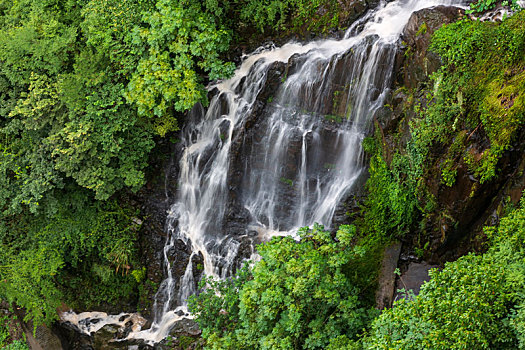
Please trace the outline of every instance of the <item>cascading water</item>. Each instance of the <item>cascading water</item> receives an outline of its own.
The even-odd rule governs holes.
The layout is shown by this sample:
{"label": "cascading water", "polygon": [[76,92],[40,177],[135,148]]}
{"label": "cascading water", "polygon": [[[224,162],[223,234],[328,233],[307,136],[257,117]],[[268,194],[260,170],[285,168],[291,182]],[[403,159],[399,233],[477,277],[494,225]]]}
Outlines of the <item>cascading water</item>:
{"label": "cascading water", "polygon": [[[195,269],[194,258],[202,260],[204,274],[221,278],[230,276],[241,260],[250,256],[240,252],[241,245],[269,239],[274,235],[293,235],[297,228],[318,223],[330,227],[336,208],[351,192],[365,167],[361,143],[370,128],[374,114],[383,105],[391,85],[393,68],[400,34],[414,11],[437,5],[463,5],[461,0],[400,0],[381,4],[353,25],[342,40],[323,40],[304,45],[293,43],[277,48],[261,49],[246,57],[232,78],[212,86],[216,91],[205,114],[199,106],[194,109],[185,128],[182,141],[184,150],[180,162],[179,190],[176,202],[171,208],[167,222],[169,236],[164,249],[164,257],[167,274],[157,293],[154,307],[155,318],[151,329],[133,333],[129,336],[155,343],[165,338],[174,322],[186,315],[186,299],[196,291],[199,274]],[[173,275],[169,252],[177,243],[189,246],[192,252],[182,277]],[[265,88],[271,72],[280,75],[279,87],[269,95]],[[229,229],[226,217],[240,215],[242,219],[235,229]],[[233,174],[232,165],[237,173]]]}

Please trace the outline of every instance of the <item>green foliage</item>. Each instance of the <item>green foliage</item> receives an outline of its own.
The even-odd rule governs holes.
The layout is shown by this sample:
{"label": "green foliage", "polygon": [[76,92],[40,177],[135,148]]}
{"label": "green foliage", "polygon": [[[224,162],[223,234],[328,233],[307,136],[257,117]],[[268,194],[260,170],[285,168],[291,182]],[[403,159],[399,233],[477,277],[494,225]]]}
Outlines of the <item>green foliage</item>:
{"label": "green foliage", "polygon": [[147,155],[153,146],[152,134],[130,106],[126,105],[122,92],[124,88],[122,76],[109,63],[106,54],[84,43],[81,35],[79,6],[70,0],[64,7],[45,2],[29,1],[9,4],[2,16],[3,24],[0,35],[1,81],[6,92],[0,95],[0,150],[2,148],[0,206],[10,214],[20,212],[22,206],[28,206],[32,212],[36,212],[41,201],[55,188],[61,188],[65,182],[74,181],[81,186],[93,190],[99,199],[105,199],[125,186],[137,190],[144,182],[143,170]]}
{"label": "green foliage", "polygon": [[292,179],[289,179],[282,177],[280,178],[280,182],[287,185],[291,187],[293,187],[294,184]]}
{"label": "green foliage", "polygon": [[[0,349],[5,350],[5,349],[18,350],[30,350],[25,341],[25,335],[23,334],[18,322],[13,314],[5,314],[0,317]],[[20,337],[22,335],[23,339],[16,339],[16,337]]]}
{"label": "green foliage", "polygon": [[[525,71],[525,31],[522,24],[525,19],[525,12],[520,12],[498,25],[465,20],[444,26],[434,34],[431,48],[442,57],[444,65],[433,77],[434,89],[423,98],[424,104],[414,101],[414,92],[409,92],[407,103],[412,114],[409,121],[410,137],[402,147],[393,151],[383,144],[383,136],[379,128],[374,138],[366,139],[363,145],[366,151],[371,154],[369,173],[370,177],[367,183],[368,195],[364,205],[362,231],[380,238],[401,237],[411,230],[417,230],[417,220],[421,218],[420,227],[425,228],[425,219],[433,214],[435,198],[430,194],[425,180],[441,175],[441,183],[451,187],[455,182],[458,168],[464,163],[470,172],[482,183],[489,181],[497,175],[497,165],[504,152],[512,146],[525,121]],[[473,134],[477,134],[477,143],[473,144]],[[398,138],[403,138],[404,131],[400,129]],[[486,137],[487,142],[479,142],[480,137]],[[442,148],[446,151],[445,155],[438,154]]]}
{"label": "green foliage", "polygon": [[20,221],[4,221],[0,234],[2,249],[0,256],[0,277],[3,281],[0,285],[0,296],[27,309],[28,316],[37,324],[44,322],[48,323],[57,317],[56,310],[62,302],[68,302],[70,306],[93,306],[102,302],[114,302],[127,295],[132,295],[137,282],[129,275],[125,274],[134,260],[135,252],[135,234],[131,225],[130,212],[119,207],[114,203],[91,203],[89,198],[78,193],[57,202],[55,212],[45,215],[19,217]]}
{"label": "green foliage", "polygon": [[124,189],[137,190],[145,183],[144,169],[155,138],[177,129],[176,116],[191,108],[196,102],[207,103],[205,85],[208,81],[229,76],[235,67],[221,56],[229,47],[234,31],[238,34],[248,26],[281,27],[286,19],[310,18],[322,3],[299,0],[283,2],[226,1],[152,0],[0,0],[0,245],[0,295],[24,307],[35,323],[50,322],[56,317],[56,309],[63,301],[80,308],[134,296],[138,282],[144,281],[144,271],[136,265],[135,235],[130,211],[119,208],[110,198]]}
{"label": "green foliage", "polygon": [[[524,12],[520,12],[499,24],[476,22],[465,20],[442,27],[433,37],[432,49],[442,57],[444,65],[433,77],[434,90],[422,99],[424,106],[413,102],[409,97],[410,109],[416,115],[410,119],[410,137],[401,150],[393,151],[383,144],[384,136],[379,128],[374,138],[367,138],[362,145],[371,154],[370,177],[367,183],[369,194],[364,206],[364,218],[360,228],[365,234],[373,233],[380,237],[402,234],[415,225],[415,220],[422,216],[421,228],[425,225],[425,214],[433,211],[433,200],[422,180],[440,174],[445,185],[454,185],[458,167],[463,160],[470,171],[481,183],[489,181],[497,175],[497,165],[504,152],[512,146],[523,125],[525,116],[523,103],[525,54]],[[373,323],[369,335],[360,345],[367,349],[508,349],[524,348],[524,305],[525,294],[523,234],[525,209],[523,204],[502,220],[499,227],[486,229],[492,245],[485,255],[468,255],[446,265],[443,271],[433,271],[429,282],[424,285],[419,296],[398,302],[393,309],[385,310]],[[488,143],[479,142],[479,138],[486,138]],[[443,148],[446,153],[443,158],[439,153]],[[478,139],[477,144],[473,143],[473,134]],[[416,249],[416,253],[422,254],[424,249]]]}
{"label": "green foliage", "polygon": [[[297,28],[305,26],[310,30],[316,30],[331,26],[334,27],[338,25],[338,14],[341,8],[337,1],[330,1],[316,0],[312,1],[300,0],[271,0],[267,2],[262,2],[254,0],[247,0],[241,9],[240,15],[241,19],[252,22],[261,30],[269,26],[275,29],[284,29],[289,21],[293,27]],[[326,9],[323,14],[317,14],[322,6]],[[312,18],[317,18],[313,22]]]}
{"label": "green foliage", "polygon": [[144,171],[156,134],[163,135],[177,128],[175,113],[189,109],[197,102],[205,102],[204,82],[231,74],[233,65],[218,58],[228,47],[231,34],[219,17],[225,15],[217,2],[134,0],[32,0],[8,1],[0,0],[0,245],[0,295],[26,308],[36,324],[56,319],[56,308],[63,302],[81,308],[134,296],[138,283],[144,279],[144,271],[136,267],[135,232],[129,210],[120,208],[109,198],[123,189],[139,190],[145,182]]}
{"label": "green foliage", "polygon": [[202,336],[215,348],[219,349],[223,343],[226,348],[231,348],[237,342],[233,333],[238,326],[239,318],[239,302],[240,304],[239,292],[247,281],[252,278],[252,273],[246,264],[241,270],[239,270],[234,278],[223,280],[217,280],[210,277],[206,277],[201,280],[200,286],[204,290],[197,296],[191,296],[188,302],[189,308],[193,314],[197,315],[197,321],[203,332]]}
{"label": "green foliage", "polygon": [[462,154],[467,136],[465,131],[461,131],[455,138],[447,153],[447,157],[443,163],[442,168],[442,181],[445,185],[450,187],[454,184],[457,174],[457,169],[458,163]]}
{"label": "green foliage", "polygon": [[131,274],[135,279],[137,283],[141,283],[146,277],[146,268],[144,267],[141,269],[136,269],[132,271],[131,270]]}
{"label": "green foliage", "polygon": [[2,350],[30,350],[30,349],[26,343],[26,342],[20,340],[16,340],[11,343],[3,347]]}
{"label": "green foliage", "polygon": [[[496,6],[499,2],[498,0],[477,0],[477,1],[471,4],[469,9],[466,13],[475,13],[484,12],[491,9],[495,8]],[[518,0],[507,0],[502,2],[502,5],[506,6],[510,6],[513,10],[517,10],[521,9],[520,5],[518,4]]]}
{"label": "green foliage", "polygon": [[342,123],[343,119],[341,116],[335,115],[325,115],[324,118],[328,121],[334,123]]}
{"label": "green foliage", "polygon": [[8,328],[8,320],[9,322],[7,315],[3,315],[1,316],[0,317],[0,347],[3,348],[8,342],[10,338],[10,334]]}
{"label": "green foliage", "polygon": [[370,267],[365,263],[368,251],[359,245],[355,245],[356,233],[354,226],[341,226],[334,238],[319,225],[312,229],[304,228],[299,231],[300,242],[288,237],[276,238],[258,248],[262,259],[255,264],[251,272],[245,268],[237,278],[221,282],[207,280],[210,287],[190,302],[190,310],[196,314],[208,347],[212,349],[314,349],[333,348],[354,342],[374,312],[368,308],[369,301],[360,294],[375,281],[375,274],[360,273],[365,265],[365,271],[370,272]]}
{"label": "green foliage", "polygon": [[130,81],[126,95],[128,100],[136,104],[140,115],[157,116],[156,131],[163,136],[167,132],[176,129],[176,123],[173,117],[172,104],[177,112],[192,108],[196,102],[206,103],[206,92],[197,71],[200,70],[209,74],[210,80],[230,75],[233,71],[234,66],[219,59],[219,54],[229,48],[230,34],[226,28],[216,25],[215,17],[204,10],[199,2],[183,0],[175,1],[159,0],[156,5],[156,9],[145,13],[143,19],[146,27],[135,27],[132,34],[132,42],[136,51],[141,52],[142,56]]}
{"label": "green foliage", "polygon": [[[437,91],[434,95],[434,104],[427,109],[426,119],[435,120],[429,139],[438,139],[444,143],[456,132],[458,136],[465,132],[458,129],[476,126],[472,132],[478,131],[483,127],[491,146],[481,150],[472,149],[468,152],[463,151],[463,157],[469,168],[482,183],[490,180],[497,175],[497,164],[502,155],[510,146],[518,131],[525,121],[525,97],[523,93],[525,86],[525,74],[521,68],[525,63],[525,30],[522,25],[525,13],[520,12],[497,26],[490,24],[466,20],[445,26],[436,32],[433,38],[432,48],[443,58],[445,64],[436,80]],[[451,184],[451,164],[446,162],[443,169],[444,183]],[[458,154],[459,150],[453,149],[448,152]]]}
{"label": "green foliage", "polygon": [[419,174],[417,173],[407,178],[406,173],[413,169],[418,169],[417,165],[409,164],[411,160],[408,155],[395,154],[389,166],[385,160],[381,135],[377,132],[375,138],[367,138],[363,144],[365,150],[371,154],[369,171],[370,177],[367,182],[366,187],[369,192],[363,208],[364,216],[362,229],[370,236],[374,236],[381,241],[387,240],[393,237],[402,238],[410,229],[417,212],[416,188]]}
{"label": "green foliage", "polygon": [[523,317],[523,308],[525,297],[525,247],[524,243],[525,211],[525,201],[522,201],[522,206],[501,220],[499,227],[486,229],[492,239],[492,246],[484,256],[468,255],[446,265],[443,271],[432,270],[431,280],[422,286],[420,295],[413,300],[402,300],[389,310],[385,310],[373,324],[371,334],[365,343],[366,349],[509,349],[524,348]]}

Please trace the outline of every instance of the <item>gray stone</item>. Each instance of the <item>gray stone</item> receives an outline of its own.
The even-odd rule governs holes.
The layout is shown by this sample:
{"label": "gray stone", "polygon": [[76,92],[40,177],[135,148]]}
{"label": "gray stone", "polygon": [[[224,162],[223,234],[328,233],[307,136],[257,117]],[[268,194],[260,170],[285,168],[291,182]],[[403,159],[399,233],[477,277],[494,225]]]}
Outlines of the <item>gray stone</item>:
{"label": "gray stone", "polygon": [[[425,262],[417,263],[411,262],[407,270],[400,277],[397,281],[396,286],[396,290],[400,290],[403,289],[407,291],[411,290],[415,296],[419,294],[421,286],[426,282],[430,280],[429,274],[429,270],[433,268],[439,268],[439,266],[429,264]],[[395,300],[403,299],[405,294],[397,292],[396,295]]]}
{"label": "gray stone", "polygon": [[376,294],[376,307],[381,310],[390,307],[392,304],[394,294],[394,290],[396,278],[395,272],[399,258],[401,247],[401,242],[395,242],[385,248],[382,261],[379,279],[379,285]]}
{"label": "gray stone", "polygon": [[37,327],[35,332],[34,337],[37,343],[45,350],[47,349],[60,350],[63,348],[59,339],[48,327],[42,325]]}

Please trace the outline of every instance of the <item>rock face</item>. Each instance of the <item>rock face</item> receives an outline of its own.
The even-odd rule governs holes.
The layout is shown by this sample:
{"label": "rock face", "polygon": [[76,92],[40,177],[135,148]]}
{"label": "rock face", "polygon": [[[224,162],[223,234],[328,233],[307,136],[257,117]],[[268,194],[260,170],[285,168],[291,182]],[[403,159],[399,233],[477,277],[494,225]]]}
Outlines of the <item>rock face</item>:
{"label": "rock face", "polygon": [[[151,318],[153,298],[161,281],[165,278],[163,250],[167,237],[167,233],[165,229],[168,211],[176,196],[177,188],[179,156],[181,152],[179,144],[164,140],[159,143],[151,157],[148,182],[144,188],[131,198],[132,204],[140,210],[140,216],[143,220],[139,234],[139,241],[142,263],[146,268],[146,282],[143,286],[146,290],[139,301],[138,309],[128,311],[139,311],[145,318]],[[191,253],[184,243],[180,242],[174,250],[169,252],[170,260],[180,263],[182,267],[186,265]],[[177,133],[171,139],[177,139]],[[183,274],[184,270],[178,272]],[[174,263],[175,267],[179,265]]]}
{"label": "rock face", "polygon": [[[402,266],[405,270],[410,262],[419,261],[423,258],[431,264],[442,264],[446,261],[454,260],[470,251],[481,249],[483,237],[481,233],[483,226],[496,223],[508,198],[514,205],[518,202],[525,184],[524,172],[525,166],[525,131],[523,127],[517,138],[501,158],[497,166],[499,175],[490,181],[481,184],[468,169],[467,163],[459,156],[457,160],[457,174],[455,183],[450,187],[441,182],[441,165],[446,159],[451,144],[431,147],[429,158],[432,162],[431,173],[425,175],[426,186],[435,200],[436,207],[426,218],[426,224],[404,242],[403,259]],[[404,149],[409,137],[409,123],[416,115],[414,104],[424,107],[428,104],[427,95],[433,88],[429,77],[442,65],[439,56],[429,50],[431,35],[444,24],[456,21],[466,15],[461,8],[439,6],[434,8],[421,10],[413,14],[403,32],[403,42],[406,49],[398,55],[396,64],[398,68],[394,90],[387,110],[381,111],[376,117],[385,141],[386,162],[390,162],[394,151]],[[482,154],[489,146],[488,139],[484,132],[478,129],[468,131],[469,148],[473,154]],[[408,247],[418,246],[416,241],[424,234],[430,244],[425,252],[417,254]]]}
{"label": "rock face", "polygon": [[395,242],[385,248],[379,277],[378,288],[376,292],[376,307],[381,310],[385,308],[391,307],[393,301],[395,291],[394,288],[396,284],[396,277],[395,271],[398,265],[399,256],[401,251],[401,242]]}
{"label": "rock face", "polygon": [[[410,291],[416,296],[419,294],[421,286],[430,279],[429,273],[430,269],[437,268],[439,266],[431,265],[425,262],[417,263],[411,262],[407,270],[397,279],[396,286],[396,291],[401,290]],[[403,293],[396,292],[394,301],[396,301],[405,297]]]}
{"label": "rock face", "polygon": [[441,65],[440,57],[431,51],[428,50],[433,33],[443,25],[453,22],[464,16],[464,10],[456,7],[442,6],[438,6],[433,8],[424,9],[413,14],[409,20],[402,35],[403,40],[406,45],[406,51],[404,52],[405,60],[401,74],[402,84],[406,89],[413,89],[429,81],[429,76],[436,71]]}
{"label": "rock face", "polygon": [[10,335],[15,339],[25,339],[31,350],[48,350],[46,349],[60,350],[67,349],[60,338],[57,328],[53,326],[50,328],[44,325],[40,325],[35,328],[32,321],[25,322],[24,318],[26,315],[24,310],[19,308],[9,308],[5,302],[0,302],[0,312],[9,316],[12,321],[10,325],[8,325]]}

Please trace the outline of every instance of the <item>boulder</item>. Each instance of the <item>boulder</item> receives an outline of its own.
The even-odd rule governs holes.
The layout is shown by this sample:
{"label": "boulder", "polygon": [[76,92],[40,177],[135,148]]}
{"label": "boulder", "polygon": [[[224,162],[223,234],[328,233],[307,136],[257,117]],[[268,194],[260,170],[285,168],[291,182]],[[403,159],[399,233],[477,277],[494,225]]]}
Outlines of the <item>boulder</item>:
{"label": "boulder", "polygon": [[439,29],[442,25],[454,22],[464,15],[464,10],[458,7],[446,6],[438,6],[436,7],[423,9],[412,14],[402,33],[402,39],[406,46],[405,57],[398,57],[404,60],[402,78],[403,86],[409,89],[415,88],[419,85],[428,81],[430,75],[440,67],[441,63],[439,56],[429,50],[430,42],[433,33]]}
{"label": "boulder", "polygon": [[[439,268],[439,266],[431,265],[426,262],[416,263],[412,262],[409,265],[407,270],[403,273],[399,277],[396,283],[396,291],[401,290],[410,291],[416,296],[419,294],[421,286],[426,282],[430,280],[429,273],[430,269]],[[394,301],[405,298],[405,293],[396,292]]]}
{"label": "boulder", "polygon": [[394,242],[385,248],[379,276],[378,288],[376,292],[376,307],[380,310],[391,307],[395,291],[394,288],[396,284],[396,277],[395,271],[398,265],[399,256],[401,251],[401,242]]}

